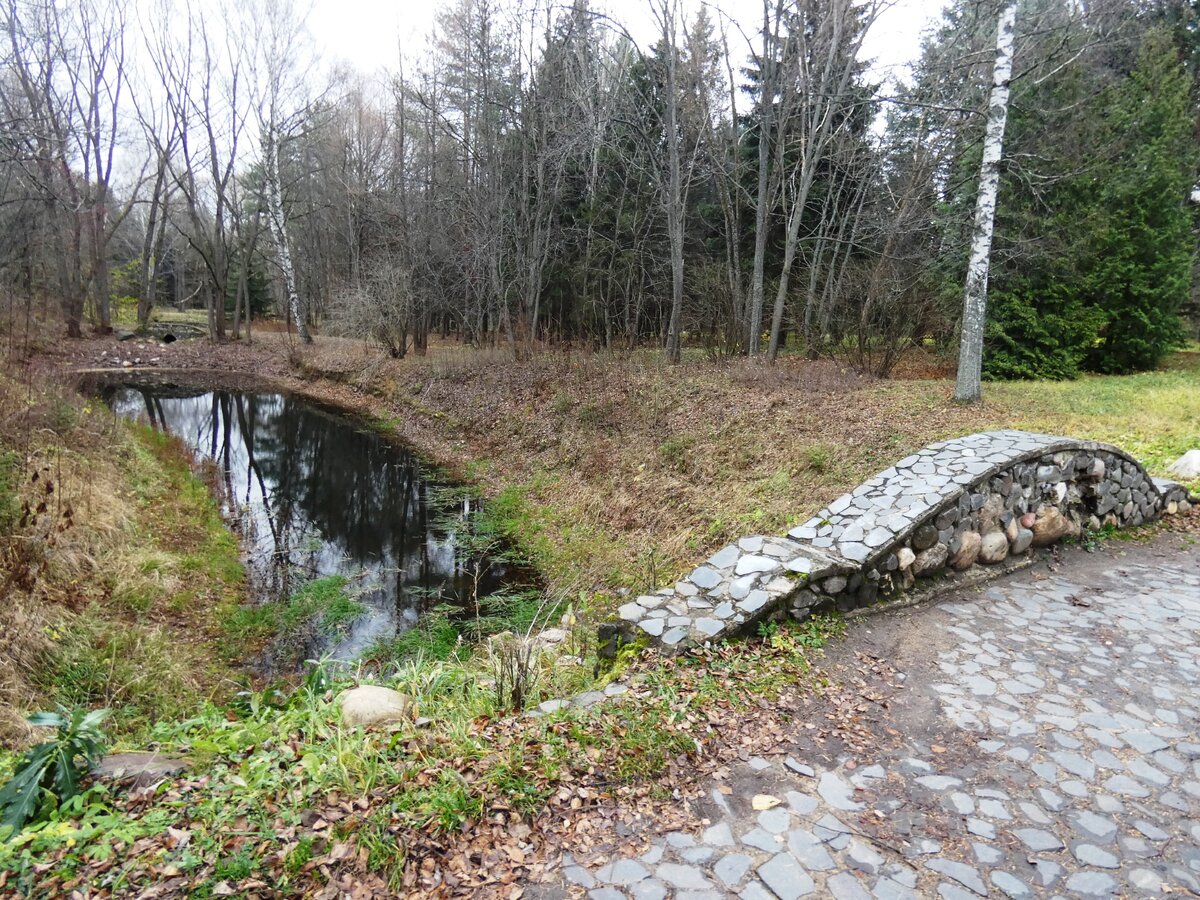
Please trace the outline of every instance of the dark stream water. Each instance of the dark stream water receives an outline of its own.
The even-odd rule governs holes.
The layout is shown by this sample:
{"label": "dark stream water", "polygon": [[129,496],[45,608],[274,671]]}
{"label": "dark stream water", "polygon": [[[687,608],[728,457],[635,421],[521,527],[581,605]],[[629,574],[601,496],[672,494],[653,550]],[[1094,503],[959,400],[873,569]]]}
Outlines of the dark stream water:
{"label": "dark stream water", "polygon": [[224,516],[240,527],[253,596],[266,599],[285,597],[306,579],[344,574],[365,611],[344,633],[308,649],[353,661],[376,642],[413,626],[422,612],[439,603],[463,604],[473,593],[477,571],[481,596],[501,588],[508,573],[500,563],[468,558],[459,544],[464,524],[473,511],[468,501],[452,499],[426,476],[414,455],[340,414],[287,394],[224,390],[196,390],[166,383],[103,386],[99,391],[117,414],[144,422],[180,438],[195,453],[216,463]]}

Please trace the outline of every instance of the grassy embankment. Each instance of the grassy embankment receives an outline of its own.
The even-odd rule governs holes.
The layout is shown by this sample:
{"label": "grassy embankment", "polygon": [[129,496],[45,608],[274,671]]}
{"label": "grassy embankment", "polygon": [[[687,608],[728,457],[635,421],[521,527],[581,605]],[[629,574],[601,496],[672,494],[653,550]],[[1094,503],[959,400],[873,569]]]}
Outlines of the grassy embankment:
{"label": "grassy embankment", "polygon": [[[592,802],[622,789],[668,795],[670,788],[646,777],[664,773],[715,732],[708,708],[716,697],[735,710],[790,688],[808,671],[807,649],[823,640],[825,624],[784,633],[712,667],[657,662],[642,675],[643,695],[614,710],[533,721],[497,716],[509,709],[494,687],[503,642],[466,647],[451,640],[436,648],[420,634],[389,654],[407,653],[404,664],[387,666],[384,679],[412,695],[424,720],[374,734],[340,727],[334,698],[348,676],[316,672],[296,690],[250,690],[238,664],[303,621],[333,628],[356,612],[336,578],[312,582],[282,605],[246,606],[236,542],[220,520],[214,502],[177,444],[159,434],[129,425],[63,390],[5,380],[3,520],[7,573],[17,572],[16,547],[29,557],[3,631],[23,644],[24,655],[11,654],[3,709],[11,726],[5,742],[16,747],[31,737],[17,728],[18,713],[56,703],[112,709],[113,750],[153,748],[189,755],[194,769],[148,798],[98,783],[58,810],[49,798],[38,822],[0,844],[0,887],[42,895],[66,892],[83,882],[120,892],[168,879],[196,897],[267,887],[291,891],[318,879],[330,853],[355,852],[340,862],[357,876],[396,886],[419,875],[405,860],[433,858],[469,827],[483,827],[501,809],[505,822],[535,814],[561,795],[568,813],[582,796]],[[536,661],[532,700],[602,685],[614,675],[546,657]],[[730,704],[719,672],[741,675],[747,694]],[[24,504],[36,508],[41,497],[51,498],[39,523],[20,518]],[[16,754],[0,752],[0,780],[11,772]],[[572,639],[565,650],[586,658],[590,648]]]}
{"label": "grassy embankment", "polygon": [[188,458],[164,436],[116,422],[107,410],[58,390],[0,375],[0,449],[7,463],[0,489],[0,504],[12,511],[0,529],[4,549],[2,573],[8,597],[0,614],[4,618],[0,689],[0,739],[16,745],[27,737],[16,711],[52,702],[113,708],[112,726],[122,733],[137,733],[158,720],[190,711],[206,698],[229,694],[241,680],[232,665],[250,648],[222,627],[223,616],[241,600],[242,572],[237,543],[220,519],[203,482],[190,471]]}
{"label": "grassy embankment", "polygon": [[503,354],[448,349],[393,364],[354,357],[335,342],[319,342],[302,363],[308,377],[328,376],[371,393],[380,416],[403,437],[459,461],[459,470],[490,493],[492,515],[534,562],[553,590],[589,599],[595,616],[615,603],[613,588],[650,589],[677,578],[721,545],[750,533],[780,533],[902,457],[937,439],[993,428],[1021,428],[1109,441],[1137,456],[1156,474],[1200,440],[1200,352],[1178,353],[1162,371],[1122,377],[1091,376],[1073,382],[988,384],[983,405],[965,408],[952,402],[949,380],[865,380],[830,364],[787,359],[770,369],[740,361],[718,364],[694,355],[672,368],[651,350],[623,355],[547,353],[515,365]]}

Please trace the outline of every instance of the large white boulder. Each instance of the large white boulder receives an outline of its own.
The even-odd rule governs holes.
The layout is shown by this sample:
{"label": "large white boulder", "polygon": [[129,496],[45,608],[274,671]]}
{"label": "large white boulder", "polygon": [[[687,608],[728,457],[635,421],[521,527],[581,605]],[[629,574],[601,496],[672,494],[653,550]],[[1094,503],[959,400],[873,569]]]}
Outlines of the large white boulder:
{"label": "large white boulder", "polygon": [[345,691],[341,694],[342,710],[342,721],[347,726],[366,726],[396,722],[410,718],[413,704],[411,698],[400,692],[384,687],[372,685],[362,685]]}
{"label": "large white boulder", "polygon": [[1193,449],[1188,451],[1171,465],[1168,470],[1174,475],[1184,479],[1191,479],[1200,478],[1200,449]]}

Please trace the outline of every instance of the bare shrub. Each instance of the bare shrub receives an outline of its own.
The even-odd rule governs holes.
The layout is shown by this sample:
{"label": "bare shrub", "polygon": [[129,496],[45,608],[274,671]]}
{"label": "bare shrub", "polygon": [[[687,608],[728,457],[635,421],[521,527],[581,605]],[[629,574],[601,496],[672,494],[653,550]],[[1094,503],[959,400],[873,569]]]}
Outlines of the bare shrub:
{"label": "bare shrub", "polygon": [[417,330],[416,313],[417,305],[408,268],[387,261],[374,264],[357,287],[347,287],[335,295],[330,312],[330,331],[334,334],[367,339],[375,343],[392,358],[400,359],[406,357],[410,342]]}
{"label": "bare shrub", "polygon": [[494,683],[494,690],[497,708],[501,710],[522,710],[533,694],[539,676],[538,658],[540,654],[540,644],[528,635],[517,635],[506,632],[490,638],[487,644],[488,664]]}

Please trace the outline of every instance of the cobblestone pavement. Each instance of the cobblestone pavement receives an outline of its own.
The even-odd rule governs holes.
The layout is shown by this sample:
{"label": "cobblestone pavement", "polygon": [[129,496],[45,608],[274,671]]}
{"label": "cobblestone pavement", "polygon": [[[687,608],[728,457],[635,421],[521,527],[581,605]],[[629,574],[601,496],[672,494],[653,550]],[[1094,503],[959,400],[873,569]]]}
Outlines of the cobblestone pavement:
{"label": "cobblestone pavement", "polygon": [[[753,758],[728,780],[734,792],[713,791],[706,825],[657,837],[648,852],[589,870],[565,858],[560,890],[601,900],[734,896],[749,898],[833,897],[837,899],[921,897],[1140,897],[1200,890],[1200,550],[1179,550],[1176,536],[1170,554],[1151,548],[1109,548],[1095,555],[1075,551],[1049,575],[1043,565],[971,592],[949,593],[933,604],[871,618],[853,627],[846,642],[874,641],[906,680],[880,721],[881,745],[875,758],[829,759],[832,768],[815,764],[817,753]],[[770,809],[755,809],[756,794],[781,801]]]}

